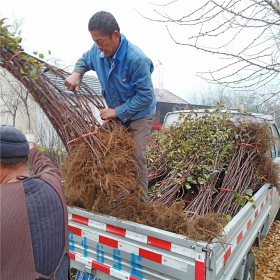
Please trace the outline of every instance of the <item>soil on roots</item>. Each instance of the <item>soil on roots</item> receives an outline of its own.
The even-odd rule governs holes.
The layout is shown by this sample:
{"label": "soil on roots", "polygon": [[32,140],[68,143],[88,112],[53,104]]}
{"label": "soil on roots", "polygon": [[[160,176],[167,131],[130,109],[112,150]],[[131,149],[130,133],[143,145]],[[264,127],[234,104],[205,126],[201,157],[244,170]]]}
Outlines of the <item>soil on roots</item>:
{"label": "soil on roots", "polygon": [[169,208],[166,204],[160,203],[155,204],[151,203],[146,203],[139,201],[133,205],[128,205],[124,207],[116,209],[109,214],[120,219],[127,220],[149,226],[158,228],[159,229],[183,235],[190,239],[200,240],[211,243],[215,237],[221,242],[225,242],[222,239],[222,232],[227,223],[225,215],[216,213],[209,213],[203,216],[198,216],[194,218],[189,218],[183,210],[185,203],[182,201],[173,203]]}
{"label": "soil on roots", "polygon": [[78,140],[69,148],[69,152],[62,167],[62,177],[65,181],[65,188],[67,203],[70,206],[76,206],[102,213],[107,213],[111,209],[119,206],[122,204],[129,204],[142,195],[141,188],[137,184],[134,173],[136,169],[136,163],[134,159],[134,151],[135,143],[133,139],[133,133],[118,123],[112,123],[103,128],[95,135],[95,139],[91,141],[91,146],[96,152],[97,156],[92,152],[90,147],[82,140]]}

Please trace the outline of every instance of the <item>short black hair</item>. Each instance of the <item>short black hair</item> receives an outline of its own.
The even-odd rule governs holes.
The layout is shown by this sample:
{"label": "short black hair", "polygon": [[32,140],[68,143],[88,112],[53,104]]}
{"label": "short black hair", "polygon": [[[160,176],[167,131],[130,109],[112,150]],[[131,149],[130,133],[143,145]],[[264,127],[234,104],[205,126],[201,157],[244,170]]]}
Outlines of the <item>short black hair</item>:
{"label": "short black hair", "polygon": [[89,31],[97,30],[98,31],[104,36],[110,36],[110,39],[115,30],[119,32],[120,34],[120,29],[118,24],[115,18],[111,13],[103,11],[99,11],[92,16],[89,21],[88,28]]}
{"label": "short black hair", "polygon": [[18,157],[6,158],[0,158],[0,162],[3,166],[5,168],[13,169],[17,164],[22,163],[27,163],[28,157],[26,156],[22,157]]}

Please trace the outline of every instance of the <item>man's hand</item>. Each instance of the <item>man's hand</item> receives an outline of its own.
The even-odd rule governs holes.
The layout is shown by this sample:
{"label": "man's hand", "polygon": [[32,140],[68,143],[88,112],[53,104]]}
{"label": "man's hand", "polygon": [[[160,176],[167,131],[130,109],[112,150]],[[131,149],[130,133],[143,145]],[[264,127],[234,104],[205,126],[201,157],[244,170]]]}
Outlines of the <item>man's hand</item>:
{"label": "man's hand", "polygon": [[26,138],[26,139],[29,143],[29,146],[30,150],[35,147],[36,147],[36,139],[35,135],[30,132],[31,131],[28,131],[24,132],[24,134]]}
{"label": "man's hand", "polygon": [[79,89],[79,85],[80,87],[81,79],[80,81],[81,74],[77,72],[73,72],[70,76],[65,79],[65,84],[70,91],[74,91],[72,90],[78,91]]}
{"label": "man's hand", "polygon": [[31,143],[30,141],[29,146],[29,148],[30,150],[36,147],[36,144],[35,143]]}
{"label": "man's hand", "polygon": [[117,117],[117,113],[116,115],[115,109],[107,108],[103,109],[101,109],[100,112],[100,116],[102,120],[111,119],[111,118],[115,118]]}

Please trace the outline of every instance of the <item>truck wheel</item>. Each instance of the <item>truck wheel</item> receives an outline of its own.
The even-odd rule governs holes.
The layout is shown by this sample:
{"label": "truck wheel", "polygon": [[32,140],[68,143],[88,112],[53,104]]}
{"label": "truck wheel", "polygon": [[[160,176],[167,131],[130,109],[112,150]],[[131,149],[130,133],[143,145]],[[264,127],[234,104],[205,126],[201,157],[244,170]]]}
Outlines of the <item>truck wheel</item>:
{"label": "truck wheel", "polygon": [[254,280],[255,278],[255,260],[254,255],[250,252],[248,252],[247,256],[245,269],[244,276],[243,280]]}
{"label": "truck wheel", "polygon": [[276,220],[280,221],[280,207],[276,215],[275,220]]}

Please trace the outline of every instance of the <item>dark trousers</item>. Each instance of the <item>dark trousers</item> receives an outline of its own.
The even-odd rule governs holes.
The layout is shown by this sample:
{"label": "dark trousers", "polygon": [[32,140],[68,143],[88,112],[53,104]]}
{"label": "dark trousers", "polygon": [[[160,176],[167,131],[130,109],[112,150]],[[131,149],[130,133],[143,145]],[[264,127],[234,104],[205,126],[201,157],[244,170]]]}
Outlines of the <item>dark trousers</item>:
{"label": "dark trousers", "polygon": [[133,121],[129,124],[129,127],[133,129],[135,133],[133,138],[136,143],[135,154],[135,159],[137,163],[139,168],[136,172],[137,184],[143,188],[143,192],[142,201],[147,202],[148,180],[147,159],[146,152],[146,148],[149,141],[152,125],[153,125],[154,115],[151,116],[147,117],[146,117]]}

